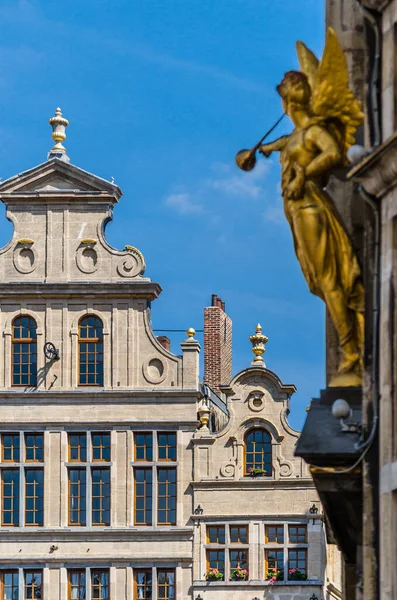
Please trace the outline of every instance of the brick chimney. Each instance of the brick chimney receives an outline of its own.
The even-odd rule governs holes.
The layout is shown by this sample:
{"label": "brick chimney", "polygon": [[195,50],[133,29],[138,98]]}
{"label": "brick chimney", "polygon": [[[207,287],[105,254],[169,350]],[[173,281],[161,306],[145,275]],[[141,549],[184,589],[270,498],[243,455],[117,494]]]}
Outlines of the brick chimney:
{"label": "brick chimney", "polygon": [[204,383],[207,383],[215,392],[219,392],[219,385],[225,384],[229,384],[232,378],[232,321],[225,312],[225,303],[213,293],[211,301],[211,306],[204,309]]}
{"label": "brick chimney", "polygon": [[171,344],[170,339],[166,336],[157,336],[157,339],[162,346],[168,351],[171,351]]}

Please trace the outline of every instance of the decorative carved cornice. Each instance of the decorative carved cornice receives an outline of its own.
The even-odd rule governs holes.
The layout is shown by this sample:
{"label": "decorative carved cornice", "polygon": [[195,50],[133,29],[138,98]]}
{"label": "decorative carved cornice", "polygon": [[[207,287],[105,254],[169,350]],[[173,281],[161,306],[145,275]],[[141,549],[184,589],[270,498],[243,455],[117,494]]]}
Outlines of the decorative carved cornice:
{"label": "decorative carved cornice", "polygon": [[348,174],[348,179],[354,179],[362,184],[366,192],[378,198],[382,197],[391,189],[397,186],[397,131],[394,134],[350,170]]}

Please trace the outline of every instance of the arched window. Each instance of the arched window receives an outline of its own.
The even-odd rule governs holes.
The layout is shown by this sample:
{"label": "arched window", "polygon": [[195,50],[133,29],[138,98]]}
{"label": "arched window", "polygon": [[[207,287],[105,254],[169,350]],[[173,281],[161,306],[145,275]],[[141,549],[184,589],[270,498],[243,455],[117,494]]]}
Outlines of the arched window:
{"label": "arched window", "polygon": [[12,326],[12,386],[37,386],[37,326],[35,320],[28,316],[22,316],[14,319]]}
{"label": "arched window", "polygon": [[271,438],[268,432],[263,429],[253,429],[246,434],[245,439],[245,475],[256,474],[261,474],[270,476],[272,473],[272,461]]}
{"label": "arched window", "polygon": [[79,385],[84,386],[103,386],[103,325],[101,320],[93,314],[82,318],[79,322]]}

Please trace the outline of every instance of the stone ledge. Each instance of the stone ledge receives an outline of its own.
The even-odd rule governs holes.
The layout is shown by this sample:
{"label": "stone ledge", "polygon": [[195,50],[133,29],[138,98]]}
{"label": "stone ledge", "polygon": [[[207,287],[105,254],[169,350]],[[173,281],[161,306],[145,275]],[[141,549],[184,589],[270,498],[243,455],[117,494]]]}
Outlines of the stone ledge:
{"label": "stone ledge", "polygon": [[347,178],[360,182],[368,193],[379,198],[385,195],[389,190],[397,185],[397,131],[383,143],[366,156],[348,172]]}

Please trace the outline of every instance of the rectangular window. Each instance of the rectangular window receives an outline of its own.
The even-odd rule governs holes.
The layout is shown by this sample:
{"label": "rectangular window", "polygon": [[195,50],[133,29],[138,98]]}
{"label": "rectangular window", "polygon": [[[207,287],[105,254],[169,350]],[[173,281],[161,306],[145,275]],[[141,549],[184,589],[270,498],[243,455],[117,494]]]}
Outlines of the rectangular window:
{"label": "rectangular window", "polygon": [[78,469],[69,469],[69,525],[75,525],[86,526],[86,471],[83,467]]}
{"label": "rectangular window", "polygon": [[306,549],[288,549],[288,563],[289,579],[293,579],[293,571],[297,570],[304,574],[307,574],[307,553]]}
{"label": "rectangular window", "polygon": [[158,524],[176,525],[176,469],[172,468],[159,468],[157,474],[158,483],[157,484],[157,500],[158,504],[157,511],[157,520]]}
{"label": "rectangular window", "polygon": [[91,596],[92,600],[100,599],[101,600],[110,600],[109,587],[109,574],[108,570],[91,570]]}
{"label": "rectangular window", "polygon": [[31,570],[24,572],[24,600],[29,600],[42,599],[42,570]]}
{"label": "rectangular window", "polygon": [[158,600],[175,600],[175,570],[157,570],[157,596]]}
{"label": "rectangular window", "polygon": [[207,543],[216,544],[225,544],[225,526],[214,526],[210,525],[212,526],[207,526]]}
{"label": "rectangular window", "polygon": [[246,526],[238,526],[240,525],[234,526],[230,526],[230,543],[233,543],[248,544],[248,527]]}
{"label": "rectangular window", "polygon": [[87,437],[85,433],[69,433],[68,437],[69,449],[69,462],[87,462]]}
{"label": "rectangular window", "polygon": [[19,596],[19,582],[18,571],[14,570],[9,570],[7,571],[0,571],[0,597],[5,600],[18,600]]}
{"label": "rectangular window", "polygon": [[[225,570],[225,549],[208,549],[206,553],[207,572],[211,570],[216,569],[224,576]],[[224,577],[221,578],[224,579]]]}
{"label": "rectangular window", "polygon": [[230,575],[235,570],[243,569],[246,570],[248,569],[248,550],[230,550],[229,560],[230,564]]}
{"label": "rectangular window", "polygon": [[152,600],[152,569],[146,569],[144,570],[135,570],[134,574],[135,588],[135,598],[138,600]]}
{"label": "rectangular window", "polygon": [[290,525],[289,528],[289,542],[292,543],[306,543],[307,541],[307,527],[306,525],[294,526]]}
{"label": "rectangular window", "polygon": [[43,479],[44,481],[43,473],[43,469],[36,469],[30,468],[25,470],[25,525],[30,526],[43,526]]}
{"label": "rectangular window", "polygon": [[9,434],[2,434],[2,462],[20,462],[20,437],[18,433],[11,433]]}
{"label": "rectangular window", "polygon": [[110,437],[110,433],[92,433],[92,462],[109,462],[111,458]]}
{"label": "rectangular window", "polygon": [[135,525],[152,525],[152,468],[135,468],[134,472],[135,478]]}
{"label": "rectangular window", "polygon": [[176,433],[158,432],[158,461],[176,461]]}
{"label": "rectangular window", "polygon": [[19,492],[20,474],[19,469],[4,469],[2,472],[2,520],[1,518],[2,525],[13,526],[19,526],[19,500],[20,496]]}
{"label": "rectangular window", "polygon": [[85,570],[68,570],[68,600],[86,600],[86,575]]}
{"label": "rectangular window", "polygon": [[27,433],[25,436],[25,458],[26,462],[43,462],[44,458],[44,437],[42,433],[36,434]]}
{"label": "rectangular window", "polygon": [[135,461],[144,461],[151,462],[153,459],[153,438],[152,433],[135,433],[134,437],[135,445]]}
{"label": "rectangular window", "polygon": [[92,482],[92,525],[110,525],[110,468],[92,468],[91,474]]}
{"label": "rectangular window", "polygon": [[284,550],[265,550],[265,571],[266,579],[268,580],[274,577],[278,580],[284,580]]}
{"label": "rectangular window", "polygon": [[284,544],[284,525],[279,526],[267,525],[265,527],[265,539],[266,543],[271,544]]}

